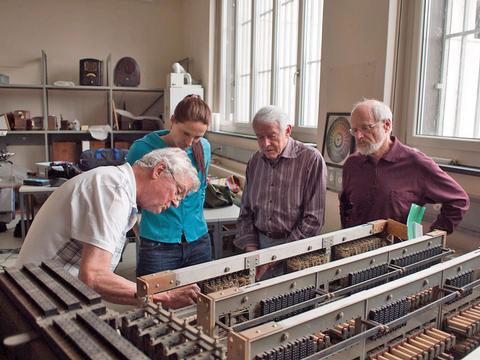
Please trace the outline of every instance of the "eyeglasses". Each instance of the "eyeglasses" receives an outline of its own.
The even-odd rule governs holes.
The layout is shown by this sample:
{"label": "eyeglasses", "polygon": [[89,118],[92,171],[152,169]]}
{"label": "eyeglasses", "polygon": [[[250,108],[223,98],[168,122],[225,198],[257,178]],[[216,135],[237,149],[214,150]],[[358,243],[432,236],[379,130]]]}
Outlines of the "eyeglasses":
{"label": "eyeglasses", "polygon": [[[167,171],[170,175],[176,186],[175,198],[177,201],[181,201],[185,196],[187,192],[187,191],[186,187],[180,184],[176,179],[171,170],[172,169],[166,168],[165,171]],[[134,163],[137,164],[141,166],[150,168],[152,165],[148,163],[143,160],[139,159]]]}
{"label": "eyeglasses", "polygon": [[356,136],[357,133],[361,132],[362,134],[369,133],[373,130],[372,129],[376,127],[380,122],[381,121],[376,121],[375,123],[361,126],[360,128],[351,128],[350,127],[349,132],[352,136]]}
{"label": "eyeglasses", "polygon": [[185,196],[187,191],[186,190],[185,186],[181,185],[176,179],[171,170],[167,168],[168,169],[166,169],[172,178],[176,186],[175,198],[177,201],[181,201]]}

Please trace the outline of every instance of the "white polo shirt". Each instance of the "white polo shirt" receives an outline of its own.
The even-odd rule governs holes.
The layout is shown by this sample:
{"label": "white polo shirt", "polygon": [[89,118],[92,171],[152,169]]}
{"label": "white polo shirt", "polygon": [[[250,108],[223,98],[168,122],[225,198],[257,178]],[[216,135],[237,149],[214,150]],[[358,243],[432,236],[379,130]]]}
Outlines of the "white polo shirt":
{"label": "white polo shirt", "polygon": [[28,232],[17,261],[17,267],[30,262],[36,264],[46,260],[55,260],[64,264],[65,269],[73,275],[78,276],[82,243],[87,243],[112,253],[112,272],[118,264],[124,245],[127,231],[132,228],[135,223],[137,210],[135,177],[131,167],[128,163],[118,167],[112,166],[99,167],[76,176],[68,181],[51,194],[36,216]]}

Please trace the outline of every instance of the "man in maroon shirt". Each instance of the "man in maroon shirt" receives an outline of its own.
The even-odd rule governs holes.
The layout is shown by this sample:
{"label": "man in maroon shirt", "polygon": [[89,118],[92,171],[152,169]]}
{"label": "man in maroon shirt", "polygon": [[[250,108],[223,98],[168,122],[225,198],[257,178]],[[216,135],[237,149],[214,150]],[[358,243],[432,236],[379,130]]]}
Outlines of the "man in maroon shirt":
{"label": "man in maroon shirt", "polygon": [[350,227],[366,223],[373,220],[391,218],[405,224],[412,203],[424,206],[427,203],[437,203],[442,205],[440,213],[430,229],[440,229],[451,233],[460,222],[469,207],[469,198],[461,186],[447,174],[431,159],[421,152],[403,144],[395,137],[391,136],[392,126],[392,113],[388,106],[378,100],[365,100],[354,105],[351,116],[352,127],[350,131],[357,143],[357,152],[349,157],[343,166],[343,182],[340,197],[340,212],[342,227]]}
{"label": "man in maroon shirt", "polygon": [[[318,235],[324,223],[324,217],[326,186],[326,168],[323,158],[318,150],[293,139],[291,135],[291,127],[288,123],[288,116],[279,107],[267,106],[258,111],[253,120],[253,126],[260,149],[252,157],[248,163],[246,171],[246,183],[242,198],[242,205],[238,221],[238,232],[235,245],[248,252]],[[271,266],[266,265],[257,270],[257,279]],[[280,274],[280,271],[269,271],[268,277]]]}

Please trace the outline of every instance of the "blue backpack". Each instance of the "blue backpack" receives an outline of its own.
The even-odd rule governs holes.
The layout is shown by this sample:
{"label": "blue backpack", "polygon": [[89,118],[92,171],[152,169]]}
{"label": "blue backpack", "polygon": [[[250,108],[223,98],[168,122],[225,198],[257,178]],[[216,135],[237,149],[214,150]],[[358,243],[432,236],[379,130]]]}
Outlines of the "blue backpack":
{"label": "blue backpack", "polygon": [[87,150],[83,152],[80,156],[79,162],[79,166],[81,170],[85,171],[101,166],[109,166],[113,165],[116,166],[124,164],[126,161],[126,157],[128,153],[128,150],[115,148],[112,149],[108,148],[102,148],[94,150]]}

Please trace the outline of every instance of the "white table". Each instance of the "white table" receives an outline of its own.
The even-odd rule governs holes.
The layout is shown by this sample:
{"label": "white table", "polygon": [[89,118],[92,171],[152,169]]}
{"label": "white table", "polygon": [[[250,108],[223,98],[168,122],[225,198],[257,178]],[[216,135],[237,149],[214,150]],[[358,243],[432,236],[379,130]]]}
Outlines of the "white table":
{"label": "white table", "polygon": [[240,208],[236,205],[232,205],[227,207],[212,209],[204,209],[204,215],[207,223],[212,229],[212,233],[214,249],[213,250],[214,259],[218,259],[222,257],[223,237],[228,235],[232,235],[236,233],[236,229],[229,229],[225,227],[225,225],[236,224],[237,219],[240,212]]}
{"label": "white table", "polygon": [[[36,186],[22,185],[19,189],[20,215],[21,213],[21,230],[22,240],[24,240],[26,232],[25,225],[25,220],[29,221],[27,213],[27,210],[33,211],[31,204],[31,199],[32,195],[39,194],[44,194],[49,195],[59,187],[43,186]],[[26,210],[26,204],[25,199],[27,196],[29,201],[28,208]],[[32,218],[33,221],[33,215]]]}

